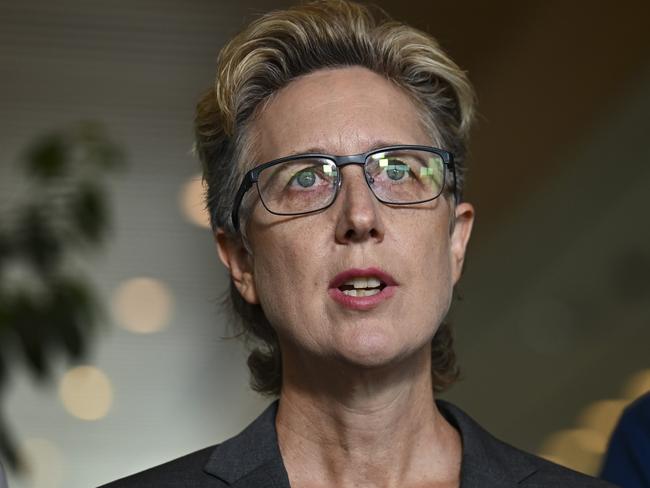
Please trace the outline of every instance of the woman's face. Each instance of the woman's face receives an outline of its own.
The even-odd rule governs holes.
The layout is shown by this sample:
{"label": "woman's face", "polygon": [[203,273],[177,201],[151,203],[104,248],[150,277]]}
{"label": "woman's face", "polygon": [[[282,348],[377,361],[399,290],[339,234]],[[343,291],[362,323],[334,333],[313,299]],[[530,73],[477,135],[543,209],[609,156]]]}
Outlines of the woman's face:
{"label": "woman's face", "polygon": [[[465,202],[453,209],[448,199],[440,197],[431,202],[410,206],[390,207],[378,201],[365,182],[361,165],[350,165],[341,169],[342,186],[334,205],[320,212],[298,216],[279,216],[269,213],[255,196],[250,218],[246,222],[251,254],[221,244],[221,254],[244,298],[251,303],[259,303],[279,336],[284,355],[329,357],[365,367],[386,365],[426,347],[448,310],[454,284],[459,278],[473,218],[473,208]],[[397,144],[435,145],[421,125],[419,115],[409,97],[389,81],[364,68],[351,67],[318,71],[295,80],[275,95],[255,123],[260,163],[296,153],[316,152],[337,155],[357,154],[379,147]],[[348,296],[356,278],[376,278],[386,287],[379,293],[372,291],[358,294],[376,294],[365,298]]]}

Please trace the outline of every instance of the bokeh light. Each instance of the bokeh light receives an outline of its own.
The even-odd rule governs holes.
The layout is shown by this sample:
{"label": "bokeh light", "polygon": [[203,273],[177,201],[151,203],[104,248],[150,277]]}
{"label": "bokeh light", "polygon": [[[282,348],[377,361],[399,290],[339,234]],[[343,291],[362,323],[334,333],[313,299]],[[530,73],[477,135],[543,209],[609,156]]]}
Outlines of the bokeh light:
{"label": "bokeh light", "polygon": [[171,315],[173,303],[172,294],[162,282],[151,278],[139,277],[123,282],[114,292],[112,303],[113,314],[119,325],[128,330],[135,333],[145,334],[160,331],[168,325]]}
{"label": "bokeh light", "polygon": [[58,488],[63,486],[65,471],[64,457],[60,449],[52,442],[46,439],[36,438],[27,438],[21,444],[20,449],[22,458],[26,465],[26,480],[31,488]]}
{"label": "bokeh light", "polygon": [[205,188],[200,175],[197,175],[184,184],[181,191],[179,200],[182,211],[188,220],[198,226],[205,228],[210,228],[209,215],[205,207],[204,198],[204,194]]}
{"label": "bokeh light", "polygon": [[557,463],[581,472],[591,474],[596,474],[599,466],[602,453],[606,447],[607,439],[599,432],[595,430],[586,428],[580,428],[576,429],[569,429],[556,432],[547,437],[538,453],[543,457]]}
{"label": "bokeh light", "polygon": [[97,420],[106,416],[112,404],[113,396],[113,391],[110,380],[105,373],[95,367],[89,366],[80,366],[71,369],[65,373],[60,382],[59,389],[59,396],[65,408],[71,415],[84,420]]}
{"label": "bokeh light", "polygon": [[543,442],[538,454],[546,459],[587,474],[597,475],[610,438],[625,408],[632,401],[650,390],[650,370],[641,370],[628,380],[623,389],[623,398],[617,399],[607,399],[594,402],[583,409],[577,418],[577,428],[564,430],[549,435]]}
{"label": "bokeh light", "polygon": [[[626,400],[616,399],[610,399],[608,400],[601,400],[593,403],[585,408],[578,417],[578,423],[581,427],[599,432],[606,441],[610,436],[623,410],[628,403]],[[604,446],[602,450],[604,453]]]}

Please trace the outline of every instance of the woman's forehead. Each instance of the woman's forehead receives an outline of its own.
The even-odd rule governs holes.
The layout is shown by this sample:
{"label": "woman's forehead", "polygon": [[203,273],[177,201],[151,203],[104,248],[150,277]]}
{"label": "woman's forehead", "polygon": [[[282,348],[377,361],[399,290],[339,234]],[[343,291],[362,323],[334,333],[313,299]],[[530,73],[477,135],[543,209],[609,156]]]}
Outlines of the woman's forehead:
{"label": "woman's forehead", "polygon": [[364,68],[357,67],[321,70],[299,78],[277,92],[260,114],[255,123],[259,155],[262,160],[270,160],[292,154],[310,152],[321,152],[340,155],[361,153],[382,145],[401,144],[426,144],[430,142],[421,126],[420,117],[413,103],[406,93],[388,80]]}

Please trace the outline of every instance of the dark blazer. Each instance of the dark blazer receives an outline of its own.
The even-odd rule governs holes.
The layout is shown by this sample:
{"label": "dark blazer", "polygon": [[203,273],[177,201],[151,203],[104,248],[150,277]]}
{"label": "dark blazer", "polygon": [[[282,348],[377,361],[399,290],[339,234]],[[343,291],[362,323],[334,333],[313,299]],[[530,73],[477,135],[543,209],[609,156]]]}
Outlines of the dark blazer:
{"label": "dark blazer", "polygon": [[[196,452],[159,466],[105,485],[101,488],[276,488],[290,488],[288,477],[279,450],[275,425],[277,402],[273,402],[257,419],[238,435],[220,444]],[[524,452],[502,442],[490,435],[460,409],[445,401],[437,401],[439,409],[451,424],[460,431],[463,447],[461,470],[461,488],[504,488],[509,487],[542,488],[610,488],[614,485],[580,474]]]}

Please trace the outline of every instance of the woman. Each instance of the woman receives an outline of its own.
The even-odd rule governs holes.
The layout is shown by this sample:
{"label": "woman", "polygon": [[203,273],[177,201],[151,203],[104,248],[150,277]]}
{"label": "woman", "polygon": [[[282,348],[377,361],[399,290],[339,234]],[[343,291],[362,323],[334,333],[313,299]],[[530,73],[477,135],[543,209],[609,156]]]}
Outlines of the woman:
{"label": "woman", "polygon": [[473,115],[474,95],[464,73],[445,55],[431,37],[351,2],[329,1],[269,14],[252,23],[221,51],[216,84],[200,102],[196,119],[197,147],[208,186],[208,200],[220,258],[231,274],[231,299],[254,346],[249,359],[254,389],[280,397],[254,423],[233,439],[110,485],[114,487],[244,487],[397,486],[402,487],[609,486],[516,450],[491,437],[458,408],[433,398],[456,378],[456,370],[450,332],[443,322],[461,271],[474,217],[474,208],[462,199],[465,146]]}

